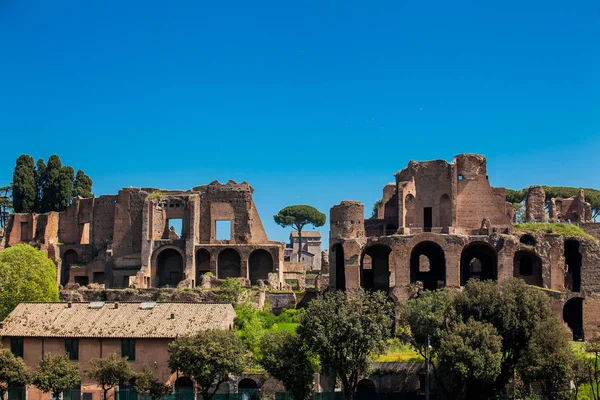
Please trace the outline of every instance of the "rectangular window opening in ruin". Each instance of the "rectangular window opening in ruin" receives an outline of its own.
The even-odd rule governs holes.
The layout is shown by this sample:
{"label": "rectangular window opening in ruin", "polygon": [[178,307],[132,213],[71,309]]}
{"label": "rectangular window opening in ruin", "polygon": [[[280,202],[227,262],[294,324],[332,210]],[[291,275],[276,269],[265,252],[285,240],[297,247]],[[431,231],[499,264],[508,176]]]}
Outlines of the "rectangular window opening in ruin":
{"label": "rectangular window opening in ruin", "polygon": [[425,207],[424,210],[424,232],[431,232],[431,229],[433,225],[432,222],[432,208],[430,207]]}
{"label": "rectangular window opening in ruin", "polygon": [[82,223],[84,224],[80,224],[80,244],[89,244],[90,242],[89,235],[90,237],[90,223]]}
{"label": "rectangular window opening in ruin", "polygon": [[169,237],[170,239],[174,239],[183,238],[183,219],[181,218],[171,218],[169,219],[168,220],[168,224],[170,232],[169,233]]}
{"label": "rectangular window opening in ruin", "polygon": [[218,240],[227,240],[227,241],[231,240],[231,220],[219,220],[215,221],[215,239]]}
{"label": "rectangular window opening in ruin", "polygon": [[20,225],[20,240],[23,241],[27,241],[29,240],[28,233],[28,222],[21,222]]}

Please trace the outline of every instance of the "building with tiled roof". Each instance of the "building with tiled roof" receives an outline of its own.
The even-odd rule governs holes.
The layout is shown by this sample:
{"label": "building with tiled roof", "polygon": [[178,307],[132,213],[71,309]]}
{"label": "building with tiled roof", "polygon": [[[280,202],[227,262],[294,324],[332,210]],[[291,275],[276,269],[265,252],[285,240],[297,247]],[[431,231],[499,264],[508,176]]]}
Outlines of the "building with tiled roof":
{"label": "building with tiled roof", "polygon": [[[193,335],[208,329],[232,329],[235,313],[232,304],[172,303],[149,302],[145,303],[90,302],[86,303],[20,303],[0,325],[1,347],[8,348],[23,359],[30,368],[35,368],[42,357],[50,353],[68,353],[71,359],[78,362],[81,370],[82,384],[76,390],[84,399],[101,400],[101,393],[96,384],[88,379],[84,371],[89,370],[91,358],[105,357],[112,353],[128,358],[133,370],[140,371],[144,365],[151,366],[156,378],[162,382],[174,383],[177,377],[168,366],[168,344],[179,336]],[[30,386],[27,390],[27,400],[46,400],[51,397]]]}

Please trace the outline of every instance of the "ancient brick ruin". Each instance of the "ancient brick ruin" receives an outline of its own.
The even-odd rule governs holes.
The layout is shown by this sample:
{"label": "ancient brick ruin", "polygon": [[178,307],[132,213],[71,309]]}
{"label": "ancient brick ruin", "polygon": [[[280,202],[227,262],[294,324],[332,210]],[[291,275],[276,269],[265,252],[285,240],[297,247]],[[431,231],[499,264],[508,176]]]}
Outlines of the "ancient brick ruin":
{"label": "ancient brick ruin", "polygon": [[[528,284],[545,288],[554,299],[556,309],[577,338],[598,336],[600,324],[600,251],[598,241],[580,236],[568,237],[549,232],[527,233],[513,232],[514,207],[506,201],[506,189],[493,187],[489,184],[485,159],[482,155],[460,154],[451,163],[441,160],[422,162],[409,162],[408,167],[395,174],[396,182],[384,186],[382,200],[374,217],[365,220],[363,203],[345,200],[330,209],[330,288],[352,290],[360,287],[370,290],[384,290],[394,299],[406,299],[420,289],[459,288],[470,278],[499,280],[513,276],[523,278]],[[570,199],[552,199],[550,209],[550,218],[557,221],[571,220],[593,235],[599,235],[598,225],[590,221],[591,211],[582,191],[577,197]],[[531,187],[526,203],[528,221],[545,222],[545,195],[541,187]]]}
{"label": "ancient brick ruin", "polygon": [[[16,214],[10,220],[5,236],[6,246],[29,243],[47,252],[48,256],[56,262],[59,268],[59,277],[61,285],[99,283],[113,288],[183,287],[200,286],[202,275],[209,272],[221,279],[231,277],[247,279],[252,285],[261,282],[279,288],[283,280],[283,243],[269,241],[252,198],[253,189],[249,184],[230,181],[224,185],[216,181],[207,185],[195,187],[187,191],[167,191],[155,189],[124,188],[116,195],[107,195],[96,198],[78,198],[63,212],[52,212],[44,214]],[[218,223],[228,225],[230,235],[225,240],[217,237]],[[171,229],[174,220],[179,220],[182,228],[180,234]]]}

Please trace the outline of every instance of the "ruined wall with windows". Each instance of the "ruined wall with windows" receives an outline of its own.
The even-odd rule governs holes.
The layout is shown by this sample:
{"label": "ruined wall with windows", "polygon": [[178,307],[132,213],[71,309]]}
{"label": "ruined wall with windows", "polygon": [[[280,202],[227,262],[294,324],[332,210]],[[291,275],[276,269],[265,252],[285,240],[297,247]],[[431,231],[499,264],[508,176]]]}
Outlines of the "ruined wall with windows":
{"label": "ruined wall with windows", "polygon": [[[345,290],[362,289],[383,291],[396,300],[409,298],[422,290],[433,290],[446,287],[459,289],[470,279],[495,280],[518,277],[528,284],[560,294],[557,307],[574,338],[600,337],[600,312],[595,311],[596,298],[600,291],[600,246],[598,241],[582,236],[567,236],[545,231],[527,233],[513,231],[514,208],[506,200],[506,189],[492,187],[489,182],[485,157],[479,155],[465,154],[456,156],[451,163],[444,161],[412,162],[397,174],[395,187],[385,186],[382,200],[372,218],[364,218],[364,205],[355,201],[343,201],[330,210],[330,288]],[[530,222],[544,222],[546,213],[543,190],[534,186],[529,190],[528,214]],[[579,217],[585,230],[599,234],[598,225]],[[578,204],[578,212],[586,213],[586,204],[582,193],[572,201]],[[387,229],[393,217],[397,222],[397,230]],[[386,205],[393,197],[396,201],[394,209]]]}
{"label": "ruined wall with windows", "polygon": [[[187,191],[167,191],[150,188],[128,188],[120,190],[118,194],[86,199],[76,198],[65,211],[42,214],[15,214],[11,219],[2,245],[13,246],[19,243],[29,243],[45,251],[57,263],[58,279],[63,286],[75,284],[86,285],[94,283],[116,288],[139,287],[190,287],[199,285],[202,274],[211,273],[221,279],[229,277],[238,278],[248,284],[266,283],[279,288],[283,285],[283,243],[268,240],[252,197],[253,189],[249,184],[230,181],[224,185],[216,181],[207,185],[199,186]],[[227,228],[224,238],[219,236],[218,228],[224,221]]]}

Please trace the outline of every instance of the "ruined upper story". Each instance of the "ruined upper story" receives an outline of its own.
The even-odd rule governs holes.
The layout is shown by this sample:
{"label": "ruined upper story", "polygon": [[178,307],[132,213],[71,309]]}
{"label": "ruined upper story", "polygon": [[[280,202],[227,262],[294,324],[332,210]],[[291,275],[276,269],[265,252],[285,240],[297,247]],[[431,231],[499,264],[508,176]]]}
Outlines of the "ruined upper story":
{"label": "ruined upper story", "polygon": [[511,205],[506,203],[506,192],[504,188],[495,188],[490,185],[487,173],[486,160],[484,156],[473,154],[461,154],[454,157],[452,162],[441,160],[420,162],[410,161],[407,167],[395,174],[395,183],[389,183],[384,187],[382,199],[375,217],[365,221],[366,236],[383,236],[396,233],[412,234],[422,232],[455,233],[469,234],[480,229],[484,220],[497,230],[506,230],[511,224],[514,211]]}
{"label": "ruined upper story", "polygon": [[[224,184],[214,181],[207,185],[198,186],[186,191],[170,191],[151,188],[124,188],[116,195],[105,195],[93,198],[75,198],[72,203],[64,212],[51,212],[44,214],[15,214],[9,222],[5,239],[7,246],[34,242],[45,248],[57,245],[86,246],[89,251],[89,258],[93,258],[110,244],[114,258],[141,253],[143,241],[168,241],[191,240],[195,244],[260,244],[269,242],[252,197],[253,189],[248,183],[231,181]],[[217,239],[217,221],[223,221],[230,224],[230,237],[222,240]],[[180,233],[173,232],[170,228],[175,220],[180,220],[182,228]]]}

